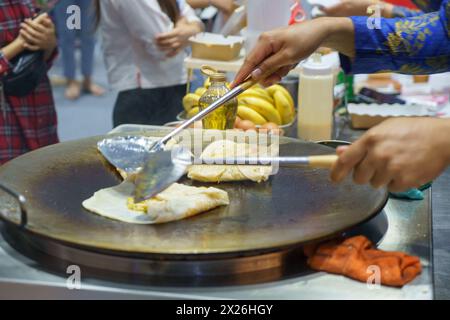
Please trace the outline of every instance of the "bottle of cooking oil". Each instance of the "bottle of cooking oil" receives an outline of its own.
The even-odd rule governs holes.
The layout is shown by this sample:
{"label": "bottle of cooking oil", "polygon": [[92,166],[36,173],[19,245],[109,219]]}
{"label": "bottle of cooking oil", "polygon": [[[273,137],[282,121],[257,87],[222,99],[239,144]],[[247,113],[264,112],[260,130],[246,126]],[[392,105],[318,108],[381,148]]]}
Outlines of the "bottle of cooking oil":
{"label": "bottle of cooking oil", "polygon": [[[233,129],[237,115],[238,103],[237,99],[235,98],[219,108],[203,119],[203,129],[209,129],[222,130]],[[201,96],[199,103],[200,111],[204,110],[214,102],[223,96],[229,91],[226,80],[226,74],[205,66],[201,71],[208,76],[209,76],[211,84],[207,91]]]}

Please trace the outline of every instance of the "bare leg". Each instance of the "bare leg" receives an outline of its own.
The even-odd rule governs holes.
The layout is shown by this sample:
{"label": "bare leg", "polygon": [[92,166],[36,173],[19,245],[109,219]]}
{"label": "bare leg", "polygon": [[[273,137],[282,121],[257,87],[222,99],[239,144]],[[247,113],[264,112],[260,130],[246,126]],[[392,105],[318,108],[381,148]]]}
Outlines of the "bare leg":
{"label": "bare leg", "polygon": [[104,95],[105,91],[106,90],[102,87],[94,83],[90,77],[85,77],[83,83],[83,90],[89,94],[90,94],[94,96],[100,96]]}
{"label": "bare leg", "polygon": [[78,81],[72,79],[67,81],[67,85],[65,93],[65,97],[70,100],[75,100],[79,98],[81,94],[81,87]]}

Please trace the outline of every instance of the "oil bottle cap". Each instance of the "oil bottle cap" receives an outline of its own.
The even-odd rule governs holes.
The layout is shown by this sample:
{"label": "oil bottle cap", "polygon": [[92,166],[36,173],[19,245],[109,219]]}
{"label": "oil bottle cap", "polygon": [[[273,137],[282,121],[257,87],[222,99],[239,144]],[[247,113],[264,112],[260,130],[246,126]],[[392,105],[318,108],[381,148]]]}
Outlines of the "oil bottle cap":
{"label": "oil bottle cap", "polygon": [[217,70],[212,67],[204,65],[204,66],[201,67],[201,71],[202,73],[210,78],[212,82],[226,82],[227,79],[226,74]]}
{"label": "oil bottle cap", "polygon": [[325,62],[322,58],[322,55],[318,53],[314,53],[302,66],[302,70],[303,74],[308,75],[328,75],[333,74],[333,66],[329,63]]}

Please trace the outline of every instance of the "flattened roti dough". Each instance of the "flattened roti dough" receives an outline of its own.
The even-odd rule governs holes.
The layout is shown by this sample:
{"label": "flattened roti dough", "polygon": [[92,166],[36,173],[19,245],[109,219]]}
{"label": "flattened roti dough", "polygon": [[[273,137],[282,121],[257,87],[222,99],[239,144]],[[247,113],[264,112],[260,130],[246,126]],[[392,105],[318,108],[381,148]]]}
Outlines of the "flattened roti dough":
{"label": "flattened roti dough", "polygon": [[136,224],[159,224],[184,219],[213,209],[217,207],[230,204],[227,192],[214,188],[199,188],[178,184],[174,184],[154,198],[147,201],[148,209],[146,213],[130,210],[127,203],[133,192],[134,188],[134,184],[128,180],[118,186],[98,191],[90,198],[83,202],[83,207],[88,210],[110,219]]}
{"label": "flattened roti dough", "polygon": [[[211,183],[221,182],[244,181],[248,180],[260,183],[268,180],[273,171],[272,166],[230,165],[192,165],[188,171],[188,178],[196,181],[205,182],[213,182]],[[211,144],[206,148],[202,154],[202,157],[210,159],[230,157],[258,156],[258,150],[245,143],[240,144],[227,140],[221,140]]]}

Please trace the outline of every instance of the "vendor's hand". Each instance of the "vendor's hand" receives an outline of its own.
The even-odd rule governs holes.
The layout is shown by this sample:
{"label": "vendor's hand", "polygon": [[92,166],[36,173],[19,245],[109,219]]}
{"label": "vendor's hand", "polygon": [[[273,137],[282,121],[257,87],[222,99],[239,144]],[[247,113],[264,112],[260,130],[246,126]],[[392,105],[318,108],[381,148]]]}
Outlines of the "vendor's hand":
{"label": "vendor's hand", "polygon": [[400,118],[387,120],[378,126],[371,129],[359,140],[351,146],[338,149],[339,160],[335,165],[331,173],[331,177],[334,182],[342,182],[353,170],[353,178],[356,184],[370,184],[376,188],[387,186],[391,192],[402,192],[412,188],[416,188],[433,180],[441,174],[450,163],[450,120],[426,118]]}
{"label": "vendor's hand", "polygon": [[47,14],[44,14],[33,20],[27,18],[21,25],[20,36],[24,41],[24,47],[29,50],[33,51],[44,50],[50,52],[54,50],[57,44],[56,34],[55,30],[55,26],[52,21]]}
{"label": "vendor's hand", "polygon": [[281,80],[293,68],[302,60],[309,56],[321,46],[328,46],[340,50],[345,54],[351,55],[354,50],[354,32],[353,25],[350,19],[346,18],[320,18],[314,20],[284,28],[279,29],[262,34],[255,47],[247,56],[233,83],[233,87],[241,83],[251,74],[253,79],[265,86],[269,86]]}
{"label": "vendor's hand", "polygon": [[189,38],[202,30],[195,24],[191,24],[187,22],[180,21],[175,27],[172,31],[158,35],[156,38],[156,43],[159,48],[166,53],[166,57],[173,57],[177,55],[185,48],[189,45]]}
{"label": "vendor's hand", "polygon": [[339,17],[362,16],[368,16],[368,7],[375,5],[381,5],[382,16],[386,16],[388,12],[391,12],[393,5],[389,4],[375,0],[341,0],[341,3],[330,7],[320,7],[321,11],[326,15],[332,17]]}

